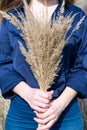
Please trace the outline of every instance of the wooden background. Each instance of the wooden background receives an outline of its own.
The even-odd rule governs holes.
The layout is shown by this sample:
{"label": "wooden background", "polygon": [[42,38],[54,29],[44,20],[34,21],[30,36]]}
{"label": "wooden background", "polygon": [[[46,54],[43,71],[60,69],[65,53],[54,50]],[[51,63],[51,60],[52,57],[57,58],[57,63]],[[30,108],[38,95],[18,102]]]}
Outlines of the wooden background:
{"label": "wooden background", "polygon": [[81,110],[83,115],[84,121],[84,130],[87,130],[87,99],[83,99],[85,100],[79,100],[80,106],[81,106]]}

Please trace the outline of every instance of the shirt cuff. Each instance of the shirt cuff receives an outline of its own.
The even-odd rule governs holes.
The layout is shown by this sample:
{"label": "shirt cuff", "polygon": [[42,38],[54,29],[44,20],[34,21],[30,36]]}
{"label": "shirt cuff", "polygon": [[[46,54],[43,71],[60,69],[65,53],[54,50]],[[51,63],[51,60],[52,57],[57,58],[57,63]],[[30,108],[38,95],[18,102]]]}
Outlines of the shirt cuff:
{"label": "shirt cuff", "polygon": [[2,94],[4,98],[12,98],[16,95],[12,90],[16,85],[22,81],[24,81],[24,78],[17,72],[13,70],[14,71],[10,71],[6,73],[6,74],[2,76],[0,80],[0,83],[1,87],[0,85],[2,93]]}

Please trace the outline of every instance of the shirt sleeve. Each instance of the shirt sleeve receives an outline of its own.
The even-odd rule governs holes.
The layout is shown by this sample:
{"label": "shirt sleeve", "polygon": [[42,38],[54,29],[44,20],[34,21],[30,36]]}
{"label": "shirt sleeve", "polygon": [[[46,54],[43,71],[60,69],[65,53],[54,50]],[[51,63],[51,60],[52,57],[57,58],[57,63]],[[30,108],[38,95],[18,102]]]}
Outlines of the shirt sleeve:
{"label": "shirt sleeve", "polygon": [[68,86],[77,91],[78,93],[78,97],[81,98],[87,98],[87,27],[86,22],[87,24],[87,18],[86,18],[83,23],[79,30],[81,31],[79,31],[79,35],[81,38],[81,43],[78,50],[76,59],[75,64],[72,70],[71,69],[71,73],[70,76],[69,76],[67,81],[66,86]]}
{"label": "shirt sleeve", "polygon": [[12,98],[16,95],[15,94],[12,90],[12,88],[14,88],[19,82],[24,81],[24,79],[18,72],[14,70],[13,65],[13,49],[10,45],[10,40],[8,34],[6,23],[7,23],[5,19],[4,19],[1,26],[0,27],[0,87],[2,94],[4,98]]}

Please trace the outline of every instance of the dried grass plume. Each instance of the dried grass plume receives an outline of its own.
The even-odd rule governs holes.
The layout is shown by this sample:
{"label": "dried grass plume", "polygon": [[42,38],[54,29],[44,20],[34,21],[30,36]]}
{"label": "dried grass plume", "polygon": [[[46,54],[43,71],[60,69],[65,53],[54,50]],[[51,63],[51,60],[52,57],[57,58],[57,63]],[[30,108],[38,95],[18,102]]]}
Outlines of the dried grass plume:
{"label": "dried grass plume", "polygon": [[[52,84],[54,79],[57,75],[58,71],[59,71],[60,67],[59,65],[61,60],[62,55],[62,50],[67,41],[68,40],[64,38],[66,34],[66,33],[71,26],[74,16],[68,15],[65,17],[63,16],[64,6],[65,3],[63,1],[63,3],[60,10],[60,14],[56,21],[55,19],[54,22],[51,27],[50,23],[46,22],[46,24],[42,24],[38,22],[29,10],[29,7],[25,0],[23,0],[24,5],[24,9],[25,17],[24,14],[21,12],[17,12],[21,21],[21,22],[12,14],[8,14],[4,12],[0,11],[0,13],[14,25],[19,29],[22,30],[22,34],[21,35],[25,41],[26,45],[27,45],[27,49],[25,49],[21,42],[20,44],[20,48],[23,54],[26,58],[26,60],[30,65],[34,75],[37,80],[41,90],[47,91],[48,87]],[[79,22],[74,30],[78,29],[84,18],[82,18],[80,22]]]}

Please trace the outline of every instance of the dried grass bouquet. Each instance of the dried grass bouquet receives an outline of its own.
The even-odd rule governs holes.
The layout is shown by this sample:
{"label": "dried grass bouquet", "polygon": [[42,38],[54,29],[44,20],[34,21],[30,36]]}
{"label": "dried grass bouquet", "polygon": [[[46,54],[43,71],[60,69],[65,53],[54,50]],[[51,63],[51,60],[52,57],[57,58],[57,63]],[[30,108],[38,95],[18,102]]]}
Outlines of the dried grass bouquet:
{"label": "dried grass bouquet", "polygon": [[[58,18],[55,21],[55,18],[52,25],[48,22],[47,21],[43,23],[39,23],[37,19],[32,15],[31,11],[29,11],[29,7],[25,0],[23,0],[24,8],[24,14],[21,12],[19,12],[17,11],[19,18],[20,20],[21,18],[21,23],[17,18],[17,17],[10,13],[10,14],[0,11],[3,17],[10,21],[11,23],[17,27],[17,29],[22,30],[22,33],[20,34],[25,41],[27,48],[26,50],[20,41],[19,44],[21,51],[25,57],[27,62],[30,64],[32,70],[34,75],[38,82],[40,89],[46,91],[53,82],[54,79],[57,75],[60,68],[60,63],[62,56],[62,51],[67,41],[70,37],[72,34],[66,39],[65,38],[67,32],[70,28],[75,15],[71,17],[71,15],[63,16],[64,6],[65,5],[64,1],[63,1]],[[73,29],[72,33],[76,30],[78,29],[84,18],[84,16],[77,24],[75,28]]]}

